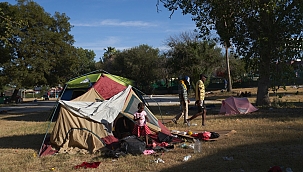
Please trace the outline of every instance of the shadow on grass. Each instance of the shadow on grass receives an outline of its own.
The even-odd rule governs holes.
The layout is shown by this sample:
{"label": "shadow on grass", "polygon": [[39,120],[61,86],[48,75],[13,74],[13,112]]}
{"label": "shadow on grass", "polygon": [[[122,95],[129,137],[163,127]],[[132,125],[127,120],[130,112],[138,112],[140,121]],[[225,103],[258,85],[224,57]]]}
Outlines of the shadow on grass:
{"label": "shadow on grass", "polygon": [[[180,107],[177,105],[173,105],[175,106],[148,106],[148,107],[154,115],[157,115],[165,117],[166,116],[173,117],[180,113]],[[207,108],[207,114],[211,115],[218,114],[220,109],[221,105],[210,104],[206,106]],[[196,114],[198,110],[196,106],[192,105],[191,104],[188,108],[188,112],[189,116]]]}
{"label": "shadow on grass", "polygon": [[[302,111],[303,107],[303,103],[301,102],[284,102],[282,107],[276,108],[268,107],[262,108],[264,107],[257,107],[259,110],[255,112],[249,114],[237,115],[227,115],[219,114],[219,113],[221,106],[220,104],[210,104],[206,105],[207,109],[207,115],[213,115],[217,116],[228,117],[237,116],[237,119],[239,116],[248,117],[254,117],[255,114],[270,116],[274,114],[278,113],[281,117],[289,115],[300,115]],[[177,106],[149,106],[148,108],[156,115],[160,115],[160,111],[161,112],[163,116],[174,116],[180,113],[180,107],[176,105]],[[188,106],[189,112],[189,116],[193,115],[193,114],[197,113],[197,107],[193,105]]]}
{"label": "shadow on grass", "polygon": [[44,134],[31,134],[27,135],[15,136],[1,137],[0,142],[0,148],[11,149],[33,149],[38,151],[39,150],[42,143],[43,137],[44,139]]}
{"label": "shadow on grass", "polygon": [[[255,144],[238,146],[236,147],[224,150],[220,150],[212,155],[197,159],[188,161],[176,166],[170,167],[160,171],[167,172],[171,171],[174,172],[195,171],[212,172],[216,171],[233,172],[239,172],[246,171],[253,172],[268,171],[270,167],[277,165],[284,168],[289,167],[294,171],[298,171],[302,170],[303,147],[302,142],[302,138],[293,138],[293,139],[277,141]],[[204,149],[207,149],[206,145],[205,147],[202,147],[202,155]],[[195,156],[193,153],[190,155]]]}
{"label": "shadow on grass", "polygon": [[278,108],[274,109],[268,108],[261,108],[257,111],[252,113],[247,114],[231,115],[214,115],[215,118],[223,118],[228,119],[226,118],[233,119],[249,119],[264,118],[269,119],[275,121],[290,121],[294,119],[295,118],[302,117],[303,108]]}
{"label": "shadow on grass", "polygon": [[52,111],[44,111],[42,112],[23,113],[12,113],[10,112],[6,114],[1,114],[0,117],[2,117],[1,119],[5,120],[14,121],[24,121],[39,122],[43,122],[47,121],[50,115],[51,112],[52,114]]}

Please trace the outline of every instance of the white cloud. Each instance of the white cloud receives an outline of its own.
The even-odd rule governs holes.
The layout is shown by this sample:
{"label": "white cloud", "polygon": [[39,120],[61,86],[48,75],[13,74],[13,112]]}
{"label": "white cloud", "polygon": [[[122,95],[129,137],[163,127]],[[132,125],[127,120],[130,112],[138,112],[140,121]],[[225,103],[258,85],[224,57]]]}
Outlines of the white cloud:
{"label": "white cloud", "polygon": [[101,40],[96,41],[92,42],[82,42],[80,43],[76,42],[75,45],[77,47],[81,47],[85,49],[92,50],[96,53],[96,57],[99,57],[103,55],[104,51],[107,47],[113,47],[117,50],[124,51],[122,50],[128,49],[133,47],[131,46],[127,46],[121,45],[122,40],[118,37],[116,37],[110,36],[112,37],[107,37]]}
{"label": "white cloud", "polygon": [[121,41],[119,37],[115,37],[111,36],[113,37],[106,37],[105,39],[92,42],[78,42],[80,43],[76,42],[75,44],[77,47],[81,47],[87,49],[99,50],[103,50],[105,48],[109,46],[113,46],[120,43]]}
{"label": "white cloud", "polygon": [[164,46],[155,47],[157,48],[161,51],[166,51],[170,49],[170,47],[163,45]]}
{"label": "white cloud", "polygon": [[107,19],[108,20],[103,20],[99,22],[85,23],[72,23],[72,25],[77,26],[88,27],[92,27],[109,26],[116,26],[133,27],[154,27],[158,25],[153,23],[141,21],[123,21]]}
{"label": "white cloud", "polygon": [[126,50],[134,47],[126,46],[121,46],[119,47],[115,47],[116,49],[121,51]]}

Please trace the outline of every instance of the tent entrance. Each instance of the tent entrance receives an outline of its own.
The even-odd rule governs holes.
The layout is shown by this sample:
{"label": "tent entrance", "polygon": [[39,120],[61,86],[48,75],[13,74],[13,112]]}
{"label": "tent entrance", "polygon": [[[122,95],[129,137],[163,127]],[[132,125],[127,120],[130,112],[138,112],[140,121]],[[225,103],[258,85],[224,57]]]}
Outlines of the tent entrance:
{"label": "tent entrance", "polygon": [[113,134],[116,138],[121,139],[128,136],[132,135],[132,133],[134,126],[135,125],[133,121],[127,117],[123,115],[119,114],[117,118],[115,119],[114,124],[113,130]]}

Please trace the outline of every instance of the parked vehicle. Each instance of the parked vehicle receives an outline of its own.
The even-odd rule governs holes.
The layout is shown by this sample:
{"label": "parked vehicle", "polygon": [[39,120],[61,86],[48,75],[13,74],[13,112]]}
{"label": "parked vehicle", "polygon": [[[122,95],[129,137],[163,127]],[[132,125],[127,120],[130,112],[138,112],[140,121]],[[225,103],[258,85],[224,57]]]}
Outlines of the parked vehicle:
{"label": "parked vehicle", "polygon": [[11,99],[11,97],[9,96],[1,96],[0,99],[0,104],[6,104],[10,103]]}
{"label": "parked vehicle", "polygon": [[206,91],[212,91],[221,90],[225,90],[227,86],[227,82],[225,78],[217,77],[213,77],[215,78],[210,78],[210,81],[207,87],[206,86]]}

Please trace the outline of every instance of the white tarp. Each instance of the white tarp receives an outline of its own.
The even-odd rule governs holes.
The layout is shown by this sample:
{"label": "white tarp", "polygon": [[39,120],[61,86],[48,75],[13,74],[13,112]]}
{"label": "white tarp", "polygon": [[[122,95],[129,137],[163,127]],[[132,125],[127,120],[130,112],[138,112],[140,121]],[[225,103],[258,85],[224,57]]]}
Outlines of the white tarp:
{"label": "white tarp", "polygon": [[77,115],[85,118],[89,118],[93,120],[101,123],[105,122],[112,123],[116,118],[121,111],[124,106],[127,97],[132,86],[128,86],[126,89],[115,95],[108,100],[105,100],[101,102],[93,102],[73,101],[69,101],[59,100],[59,102],[73,113]]}

